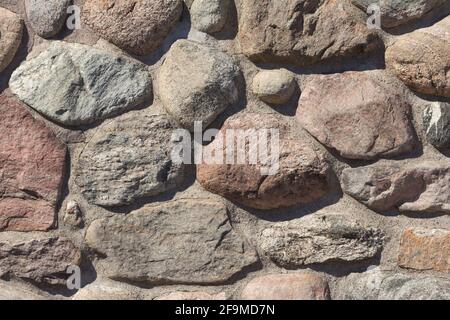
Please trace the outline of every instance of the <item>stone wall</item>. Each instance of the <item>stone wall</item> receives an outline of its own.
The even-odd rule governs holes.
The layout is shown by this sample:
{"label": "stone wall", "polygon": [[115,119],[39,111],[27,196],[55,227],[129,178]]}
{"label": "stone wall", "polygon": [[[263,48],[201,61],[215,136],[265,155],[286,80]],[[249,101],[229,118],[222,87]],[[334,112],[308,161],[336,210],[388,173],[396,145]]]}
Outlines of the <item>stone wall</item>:
{"label": "stone wall", "polygon": [[[72,1],[0,0],[0,299],[450,299],[450,2],[443,0],[380,2],[381,28],[374,28],[366,12],[372,0],[186,0],[75,0],[69,19],[75,29],[66,24],[66,10]],[[276,129],[279,136],[279,167],[270,176],[263,173],[261,164],[179,163],[173,160],[175,129],[185,128],[189,138],[197,126],[221,129],[213,142],[205,144],[205,151],[232,157],[218,139],[231,130]],[[69,287],[75,284],[79,266],[82,289]]]}

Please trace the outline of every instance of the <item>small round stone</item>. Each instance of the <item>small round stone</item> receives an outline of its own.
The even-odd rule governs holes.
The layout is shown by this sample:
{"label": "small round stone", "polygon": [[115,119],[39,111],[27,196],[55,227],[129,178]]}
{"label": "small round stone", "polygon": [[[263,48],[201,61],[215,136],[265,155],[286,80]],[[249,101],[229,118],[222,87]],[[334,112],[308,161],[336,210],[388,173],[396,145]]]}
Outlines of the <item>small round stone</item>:
{"label": "small round stone", "polygon": [[195,0],[192,5],[190,13],[191,13],[191,18],[192,24],[194,28],[200,31],[207,33],[215,33],[221,31],[224,27],[228,16],[229,4],[229,0]]}
{"label": "small round stone", "polygon": [[287,103],[295,92],[295,80],[293,74],[288,71],[284,69],[278,70],[271,70],[261,71],[254,77],[253,82],[253,93],[263,101],[270,104],[280,104]]}

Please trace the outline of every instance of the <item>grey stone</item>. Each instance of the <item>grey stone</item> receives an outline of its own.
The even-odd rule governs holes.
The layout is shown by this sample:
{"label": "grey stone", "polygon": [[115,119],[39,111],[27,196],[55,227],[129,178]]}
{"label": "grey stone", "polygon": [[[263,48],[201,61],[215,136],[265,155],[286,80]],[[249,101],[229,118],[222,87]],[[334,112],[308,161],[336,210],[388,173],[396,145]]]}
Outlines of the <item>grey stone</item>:
{"label": "grey stone", "polygon": [[170,122],[167,115],[158,110],[158,106],[154,105],[150,109],[130,112],[100,126],[94,135],[79,156],[75,177],[75,182],[89,202],[103,206],[117,206],[130,204],[140,198],[154,196],[172,189],[182,182],[184,171],[184,165],[172,162],[171,153],[173,146],[171,142],[172,132],[176,129]]}
{"label": "grey stone", "polygon": [[73,126],[93,123],[129,110],[136,107],[151,98],[152,92],[151,78],[146,66],[106,52],[85,45],[55,41],[51,43],[47,50],[23,63],[19,68],[15,70],[10,80],[10,88],[20,99],[45,116],[61,124]]}
{"label": "grey stone", "polygon": [[70,240],[64,238],[54,237],[48,237],[35,240],[30,240],[24,241],[20,240],[14,241],[4,240],[0,240],[0,276],[14,276],[30,280],[52,284],[65,284],[65,278],[69,277],[66,272],[68,267],[72,265],[80,265],[81,253]]}
{"label": "grey stone", "polygon": [[178,40],[171,48],[157,76],[157,85],[158,93],[166,110],[172,115],[181,126],[189,130],[193,131],[195,121],[201,121],[204,128],[208,126],[213,120],[229,106],[237,101],[238,97],[237,78],[240,73],[240,69],[228,55],[211,47],[188,40]]}
{"label": "grey stone", "polygon": [[450,167],[449,165],[428,161],[405,165],[395,162],[377,163],[366,167],[350,168],[344,170],[341,177],[341,183],[343,191],[377,212],[385,212],[393,210],[399,210],[400,212],[439,213],[450,213]]}
{"label": "grey stone", "polygon": [[418,20],[431,11],[441,10],[444,3],[447,7],[449,4],[447,0],[382,0],[378,1],[370,0],[352,0],[352,3],[365,11],[374,3],[380,5],[381,15],[381,23],[384,28],[392,28]]}
{"label": "grey stone", "polygon": [[20,45],[22,39],[23,29],[23,23],[18,15],[10,11],[0,7],[0,73],[10,64],[14,57]]}
{"label": "grey stone", "polygon": [[263,101],[270,104],[280,104],[287,103],[295,92],[295,79],[292,73],[284,69],[278,70],[268,70],[260,71],[253,79],[252,87],[253,93]]}
{"label": "grey stone", "polygon": [[450,148],[450,104],[441,102],[435,102],[424,110],[423,115],[423,123],[428,141],[438,149],[446,149]]}
{"label": "grey stone", "polygon": [[387,272],[383,272],[378,267],[367,272],[351,274],[341,281],[336,291],[338,295],[334,298],[348,300],[450,300],[450,279],[431,275],[406,274]]}
{"label": "grey stone", "polygon": [[225,205],[217,201],[201,199],[192,199],[188,200],[178,200],[145,207],[124,216],[117,215],[110,218],[97,220],[92,223],[86,232],[86,242],[104,258],[96,268],[110,279],[149,283],[174,283],[195,284],[218,283],[226,281],[246,267],[258,261],[257,254],[231,227]]}
{"label": "grey stone", "polygon": [[25,0],[26,12],[29,21],[34,31],[40,36],[46,38],[52,37],[58,34],[62,28],[66,20],[68,6],[71,4],[71,0]]}
{"label": "grey stone", "polygon": [[343,262],[360,261],[374,257],[381,249],[383,245],[383,234],[380,229],[364,226],[344,214],[317,214],[293,221],[274,224],[263,231],[261,235],[261,248],[266,255],[277,264],[285,267],[300,266],[318,263],[322,263],[339,261]]}
{"label": "grey stone", "polygon": [[215,33],[221,31],[225,25],[228,16],[229,4],[229,0],[195,0],[192,5],[190,10],[191,18],[192,23],[193,27],[200,31],[207,33]]}

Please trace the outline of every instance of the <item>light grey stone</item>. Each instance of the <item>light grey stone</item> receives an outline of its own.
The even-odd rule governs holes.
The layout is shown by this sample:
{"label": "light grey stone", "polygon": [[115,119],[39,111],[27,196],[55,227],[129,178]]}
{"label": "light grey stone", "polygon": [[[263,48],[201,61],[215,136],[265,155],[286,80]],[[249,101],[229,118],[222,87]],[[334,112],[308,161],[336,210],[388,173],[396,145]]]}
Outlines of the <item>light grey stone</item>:
{"label": "light grey stone", "polygon": [[89,46],[78,44],[55,41],[51,43],[47,50],[28,60],[15,70],[10,80],[10,88],[20,99],[45,116],[58,123],[71,126],[89,124],[118,114],[134,108],[151,98],[152,92],[151,78],[146,66]]}
{"label": "light grey stone", "polygon": [[341,214],[317,214],[293,221],[274,224],[263,231],[260,238],[262,251],[279,265],[286,267],[299,266],[336,261],[346,262],[359,261],[374,257],[381,249],[383,245],[383,233],[379,229],[365,226],[353,220],[349,216]]}
{"label": "light grey stone", "polygon": [[288,102],[294,93],[295,91],[295,80],[293,74],[287,70],[283,69],[278,70],[267,70],[261,71],[254,77],[252,87],[253,93],[263,101],[270,104],[282,104]]}
{"label": "light grey stone", "polygon": [[235,64],[233,59],[226,54],[206,45],[187,40],[178,40],[171,48],[157,76],[157,85],[158,93],[166,110],[170,113],[181,126],[193,132],[195,121],[201,121],[204,128],[208,126],[213,120],[229,106],[237,101],[238,97],[237,78],[240,73],[239,67]]}
{"label": "light grey stone", "polygon": [[201,199],[191,199],[187,200],[178,200],[145,207],[124,216],[117,215],[113,217],[94,221],[89,227],[86,234],[86,243],[106,259],[101,260],[97,268],[104,275],[112,279],[149,283],[172,283],[195,284],[220,283],[229,280],[232,276],[258,261],[256,252],[231,227],[225,205],[217,201]]}
{"label": "light grey stone", "polygon": [[71,4],[71,0],[25,0],[26,12],[29,21],[34,31],[41,37],[48,38],[55,36],[60,32],[66,20],[68,6]]}
{"label": "light grey stone", "polygon": [[435,102],[424,110],[423,115],[423,122],[426,133],[427,138],[430,143],[439,149],[446,149],[450,148],[450,103]]}
{"label": "light grey stone", "polygon": [[154,105],[149,109],[130,112],[100,126],[94,135],[79,156],[75,177],[75,182],[79,187],[81,192],[90,203],[110,207],[130,204],[140,198],[154,196],[172,189],[182,182],[185,165],[172,162],[171,153],[174,146],[171,141],[172,133],[176,129],[170,122],[166,114],[160,112],[161,107]]}
{"label": "light grey stone", "polygon": [[225,25],[228,16],[229,4],[229,0],[195,0],[192,5],[190,10],[191,18],[192,23],[193,27],[200,31],[207,33],[215,33],[221,31]]}

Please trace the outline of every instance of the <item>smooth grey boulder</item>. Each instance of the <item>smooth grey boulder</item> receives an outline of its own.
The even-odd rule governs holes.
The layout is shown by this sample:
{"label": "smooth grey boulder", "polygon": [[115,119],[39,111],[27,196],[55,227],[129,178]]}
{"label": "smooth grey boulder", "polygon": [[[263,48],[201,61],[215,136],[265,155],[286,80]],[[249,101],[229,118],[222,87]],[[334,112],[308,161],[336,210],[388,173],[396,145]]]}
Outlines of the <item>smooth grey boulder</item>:
{"label": "smooth grey boulder", "polygon": [[307,217],[293,221],[274,224],[262,232],[260,239],[261,250],[272,260],[279,265],[285,267],[297,267],[311,264],[338,261],[344,262],[359,261],[374,257],[383,248],[383,234],[380,229],[364,226],[353,220],[349,216],[341,214],[321,214]]}
{"label": "smooth grey boulder", "polygon": [[44,38],[49,38],[55,36],[60,32],[65,22],[65,19],[67,15],[67,7],[71,4],[71,0],[25,0],[25,4],[27,17],[34,31],[40,36]]}
{"label": "smooth grey boulder", "polygon": [[119,280],[148,283],[172,283],[195,284],[220,283],[226,281],[246,267],[258,262],[258,258],[254,249],[234,231],[230,224],[226,207],[223,203],[207,199],[183,199],[144,207],[127,215],[118,215],[105,219],[95,220],[88,228],[85,239],[88,245],[104,257],[97,268],[104,275],[114,280]]}
{"label": "smooth grey boulder", "polygon": [[178,40],[171,48],[166,57],[164,62],[159,71],[156,79],[158,94],[164,106],[170,115],[183,127],[191,131],[194,131],[194,122],[199,121],[205,129],[221,113],[229,106],[236,102],[238,98],[237,78],[240,74],[240,70],[231,57],[224,53],[206,45],[187,40]]}
{"label": "smooth grey boulder", "polygon": [[152,85],[151,78],[146,66],[117,55],[85,45],[55,41],[50,44],[48,48],[37,56],[26,61],[13,72],[9,83],[11,91],[21,100],[40,113],[59,124],[73,126],[90,124],[135,108],[152,97]]}
{"label": "smooth grey boulder", "polygon": [[438,149],[446,149],[450,148],[450,103],[435,102],[424,110],[423,115],[423,124],[426,131],[427,140]]}
{"label": "smooth grey boulder", "polygon": [[191,20],[193,27],[198,30],[207,33],[215,33],[221,31],[224,27],[228,16],[229,4],[229,0],[195,0],[190,8]]}
{"label": "smooth grey boulder", "polygon": [[183,181],[184,164],[172,162],[171,153],[174,146],[171,142],[172,133],[176,129],[170,122],[166,114],[160,112],[161,107],[154,105],[150,109],[130,112],[100,126],[94,135],[79,156],[75,174],[75,182],[89,202],[106,207],[128,205],[140,198],[154,196],[172,189]]}

